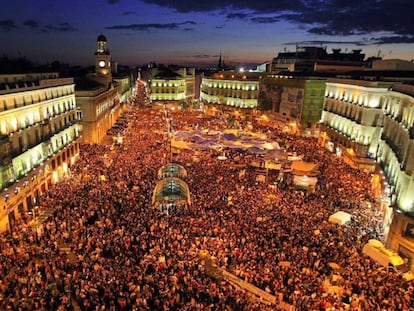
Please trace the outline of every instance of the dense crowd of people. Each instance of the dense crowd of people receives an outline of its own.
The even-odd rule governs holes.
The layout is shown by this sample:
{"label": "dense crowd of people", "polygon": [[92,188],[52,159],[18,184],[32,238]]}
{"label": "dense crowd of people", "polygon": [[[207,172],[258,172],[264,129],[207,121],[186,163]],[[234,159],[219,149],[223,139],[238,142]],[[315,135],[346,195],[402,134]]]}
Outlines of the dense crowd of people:
{"label": "dense crowd of people", "polygon": [[[318,183],[315,190],[309,193],[296,189],[288,177],[282,180],[269,173],[267,182],[257,182],[255,169],[248,165],[259,155],[227,151],[228,161],[220,161],[215,150],[196,151],[183,149],[173,155],[173,160],[188,169],[187,180],[191,194],[191,205],[181,213],[166,215],[153,207],[153,191],[158,179],[157,170],[171,160],[163,110],[149,107],[136,107],[128,112],[131,122],[122,144],[106,145],[82,144],[80,157],[72,167],[70,176],[44,195],[42,204],[54,210],[54,216],[45,221],[41,235],[31,228],[25,216],[17,220],[16,230],[0,235],[0,310],[74,310],[76,306],[83,310],[279,310],[276,306],[253,299],[248,293],[222,280],[209,277],[199,256],[200,251],[205,250],[217,261],[218,266],[290,304],[299,310],[413,310],[414,283],[404,282],[400,274],[382,269],[371,260],[361,255],[361,248],[371,238],[382,239],[381,217],[375,208],[377,200],[371,195],[370,173],[352,169],[339,158],[320,148],[315,139],[285,133],[280,129],[240,120],[237,125],[266,133],[269,139],[279,142],[288,151],[303,155],[304,160],[319,164],[319,179],[327,182]],[[221,130],[230,125],[219,118],[206,117],[198,111],[169,111],[176,130],[194,127]],[[345,210],[353,215],[350,224],[342,226],[328,222],[328,217],[338,209]],[[372,202],[371,209],[362,208],[360,202]],[[69,245],[71,251],[63,252],[60,245]],[[238,165],[230,165],[236,156]]]}

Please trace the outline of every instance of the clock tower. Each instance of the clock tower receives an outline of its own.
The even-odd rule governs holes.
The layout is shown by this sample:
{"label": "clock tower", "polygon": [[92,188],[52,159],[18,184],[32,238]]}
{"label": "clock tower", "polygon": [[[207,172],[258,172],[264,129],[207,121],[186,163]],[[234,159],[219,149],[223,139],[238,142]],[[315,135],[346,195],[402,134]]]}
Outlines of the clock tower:
{"label": "clock tower", "polygon": [[106,37],[102,34],[98,36],[97,41],[97,48],[95,54],[95,73],[107,76],[105,75],[110,75],[111,71],[111,56],[109,51],[107,48],[107,41]]}

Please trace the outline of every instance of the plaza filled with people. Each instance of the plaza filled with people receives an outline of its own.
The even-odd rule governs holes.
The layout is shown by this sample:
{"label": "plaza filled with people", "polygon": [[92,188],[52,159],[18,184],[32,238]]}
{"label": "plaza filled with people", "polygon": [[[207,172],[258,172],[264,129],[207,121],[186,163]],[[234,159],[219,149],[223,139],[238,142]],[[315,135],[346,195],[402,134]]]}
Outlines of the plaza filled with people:
{"label": "plaza filled with people", "polygon": [[[301,155],[305,161],[318,163],[320,181],[312,192],[296,189],[288,172],[282,180],[277,173],[269,173],[265,181],[258,181],[255,168],[249,165],[261,155],[231,150],[178,150],[172,155],[165,119],[165,108],[134,105],[128,112],[129,123],[122,144],[85,144],[81,146],[81,153],[66,179],[42,196],[41,204],[44,208],[53,209],[54,213],[42,226],[42,231],[31,228],[29,214],[16,220],[15,230],[0,235],[0,310],[281,310],[283,306],[268,304],[253,297],[246,291],[218,278],[207,275],[199,251],[207,251],[221,268],[265,291],[298,310],[413,310],[414,284],[403,280],[402,276],[394,271],[383,269],[361,253],[362,246],[370,239],[382,239],[382,222],[377,200],[373,195],[368,172],[351,168],[339,157],[320,147],[316,139],[288,133],[280,128],[267,126],[252,120],[238,120],[237,127],[265,133],[269,140],[278,142],[287,152]],[[191,205],[181,212],[167,215],[153,207],[152,197],[159,168],[172,161],[184,166],[188,173],[186,180],[191,193]],[[221,130],[234,127],[236,123],[205,115],[199,111],[174,109],[168,112],[174,123],[174,130],[204,129]],[[342,227],[327,220],[337,209],[352,213],[352,221]],[[225,151],[227,160],[217,159]],[[371,202],[370,207],[363,206],[361,202]]]}

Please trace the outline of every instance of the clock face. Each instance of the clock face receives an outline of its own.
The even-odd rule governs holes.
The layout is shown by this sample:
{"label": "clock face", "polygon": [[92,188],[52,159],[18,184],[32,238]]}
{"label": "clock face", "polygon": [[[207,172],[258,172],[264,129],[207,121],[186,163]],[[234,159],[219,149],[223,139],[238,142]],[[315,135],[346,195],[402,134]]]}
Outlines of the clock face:
{"label": "clock face", "polygon": [[98,65],[100,65],[98,66],[102,68],[105,67],[105,61],[101,60],[102,61],[99,61]]}

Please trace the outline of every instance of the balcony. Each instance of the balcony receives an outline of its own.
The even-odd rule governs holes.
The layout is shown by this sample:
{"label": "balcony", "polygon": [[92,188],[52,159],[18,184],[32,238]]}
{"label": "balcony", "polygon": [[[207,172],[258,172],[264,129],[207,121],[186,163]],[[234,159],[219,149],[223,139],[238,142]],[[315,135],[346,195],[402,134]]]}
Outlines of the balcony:
{"label": "balcony", "polygon": [[409,132],[409,136],[411,140],[414,140],[414,125],[410,127]]}
{"label": "balcony", "polygon": [[0,134],[0,144],[4,144],[9,143],[9,135],[7,134]]}
{"label": "balcony", "polygon": [[400,163],[402,163],[404,155],[403,157],[403,149],[401,145],[397,145],[393,140],[384,133],[381,136],[381,140],[382,140],[388,145],[395,155]]}
{"label": "balcony", "polygon": [[400,122],[401,124],[402,120],[403,115],[402,114],[398,114],[395,118],[395,122],[396,120],[399,124]]}
{"label": "balcony", "polygon": [[18,148],[14,148],[10,150],[10,154],[11,158],[15,158],[17,157],[23,153],[22,148],[23,147],[16,147]]}
{"label": "balcony", "polygon": [[0,166],[7,166],[11,164],[12,162],[12,157],[8,154],[4,154],[0,155]]}

